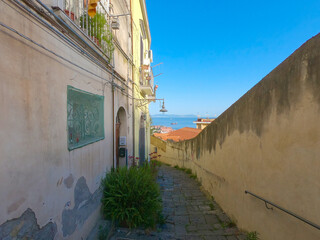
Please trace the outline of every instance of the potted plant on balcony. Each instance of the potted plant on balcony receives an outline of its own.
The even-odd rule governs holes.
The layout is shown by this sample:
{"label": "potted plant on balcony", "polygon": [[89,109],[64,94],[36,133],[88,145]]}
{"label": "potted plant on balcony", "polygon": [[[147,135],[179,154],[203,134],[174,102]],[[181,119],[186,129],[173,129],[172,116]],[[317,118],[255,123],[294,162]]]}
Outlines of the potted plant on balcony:
{"label": "potted plant on balcony", "polygon": [[73,21],[75,21],[75,16],[74,12],[70,11],[66,9],[64,11],[67,16],[69,16],[69,18]]}
{"label": "potted plant on balcony", "polygon": [[85,14],[80,17],[80,24],[81,28],[86,29],[88,34],[92,39],[104,52],[109,58],[110,59],[112,58],[112,54],[114,50],[113,39],[112,31],[111,31],[109,26],[108,25],[104,15],[100,13],[98,13],[92,18]]}
{"label": "potted plant on balcony", "polygon": [[148,70],[149,69],[149,65],[141,65],[141,69],[144,70]]}

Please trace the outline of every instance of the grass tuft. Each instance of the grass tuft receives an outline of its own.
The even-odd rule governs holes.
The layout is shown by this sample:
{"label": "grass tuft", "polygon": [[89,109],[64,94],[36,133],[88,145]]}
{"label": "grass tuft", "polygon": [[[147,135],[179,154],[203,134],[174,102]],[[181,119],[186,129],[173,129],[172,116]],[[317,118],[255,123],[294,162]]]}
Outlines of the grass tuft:
{"label": "grass tuft", "polygon": [[155,182],[156,173],[154,164],[147,164],[142,167],[134,167],[127,169],[126,167],[117,169],[107,173],[105,178],[102,180],[101,184],[103,192],[102,203],[102,213],[105,218],[123,226],[127,226],[131,228],[139,227],[152,228],[158,223],[163,221],[163,217],[161,214],[162,208],[159,185]]}
{"label": "grass tuft", "polygon": [[190,177],[192,179],[197,179],[197,175],[195,174],[191,174]]}
{"label": "grass tuft", "polygon": [[257,236],[260,235],[255,231],[253,232],[251,232],[247,233],[247,235],[246,240],[257,240],[261,239]]}

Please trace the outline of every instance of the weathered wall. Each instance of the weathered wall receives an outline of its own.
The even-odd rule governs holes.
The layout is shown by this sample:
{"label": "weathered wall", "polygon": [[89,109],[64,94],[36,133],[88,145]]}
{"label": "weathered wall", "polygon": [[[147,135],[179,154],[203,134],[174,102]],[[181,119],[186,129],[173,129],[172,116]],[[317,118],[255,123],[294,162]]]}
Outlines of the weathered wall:
{"label": "weathered wall", "polygon": [[[141,62],[140,56],[141,45],[140,38],[143,34],[142,35],[143,30],[141,28],[140,24],[140,20],[143,20],[145,23],[149,21],[143,13],[142,5],[145,4],[145,0],[137,1],[131,1],[132,24],[133,54],[133,64],[132,72],[134,84],[133,85],[134,107],[134,128],[136,129],[134,133],[134,157],[139,157],[139,149],[141,144],[139,141],[140,138],[139,133],[139,129],[141,125],[145,125],[145,159],[148,159],[148,157],[150,146],[150,121],[148,101],[146,100],[147,96],[143,95],[140,88],[140,78],[141,70],[140,72]],[[147,37],[143,39],[144,55],[148,49],[150,51],[151,39]],[[146,32],[150,33],[149,25],[147,23],[145,27]],[[146,115],[146,120],[141,124],[141,116]]]}
{"label": "weathered wall", "polygon": [[302,46],[242,97],[205,129],[194,139],[179,143],[165,142],[153,138],[151,152],[156,145],[163,162],[190,168],[195,172],[205,189],[210,192],[228,215],[243,229],[260,233],[261,239],[272,240],[288,239],[295,240],[305,239],[312,240],[320,239],[320,231],[276,209],[272,211],[266,209],[264,202],[244,193],[246,189],[295,213],[319,225],[320,220],[320,129],[319,125],[320,113],[320,35],[317,35]]}
{"label": "weathered wall", "polygon": [[[0,81],[0,200],[0,239],[10,235],[13,239],[17,236],[38,239],[81,239],[86,237],[99,215],[100,197],[99,187],[100,180],[113,164],[113,115],[111,86],[104,80],[110,80],[111,76],[81,54],[77,52],[45,27],[6,1],[0,1],[0,22],[5,24],[18,31],[40,44],[89,71],[94,72],[98,77],[76,67],[46,51],[0,26],[0,54],[1,58],[0,69],[1,74]],[[67,85],[95,94],[104,95],[104,121],[105,139],[68,152],[67,115]],[[127,97],[116,90],[115,97],[115,113],[121,106],[125,109],[127,117],[131,116]],[[128,128],[128,137],[132,140],[132,123]],[[123,72],[129,68],[125,66]],[[128,120],[129,125],[133,120]]]}

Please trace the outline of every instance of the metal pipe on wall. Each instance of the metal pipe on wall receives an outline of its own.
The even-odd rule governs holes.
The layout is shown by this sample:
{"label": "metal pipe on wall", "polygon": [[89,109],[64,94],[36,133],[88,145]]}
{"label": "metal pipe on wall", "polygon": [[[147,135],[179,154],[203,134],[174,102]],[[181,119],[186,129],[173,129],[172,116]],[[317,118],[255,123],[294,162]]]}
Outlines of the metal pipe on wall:
{"label": "metal pipe on wall", "polygon": [[133,46],[133,37],[134,37],[133,33],[133,29],[132,4],[132,0],[130,0],[130,5],[131,17],[130,15],[131,23],[131,49],[132,63],[133,61],[132,68],[132,116],[133,116],[132,120],[133,124],[132,130],[133,134],[133,142],[132,140],[133,146],[133,161],[135,161],[135,106],[134,93],[135,75],[134,71]]}

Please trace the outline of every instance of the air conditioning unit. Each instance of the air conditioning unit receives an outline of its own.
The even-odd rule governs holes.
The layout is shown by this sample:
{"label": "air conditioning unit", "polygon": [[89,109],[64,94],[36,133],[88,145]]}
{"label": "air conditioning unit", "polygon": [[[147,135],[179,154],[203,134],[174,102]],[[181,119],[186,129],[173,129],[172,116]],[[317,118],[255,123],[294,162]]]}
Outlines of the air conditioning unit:
{"label": "air conditioning unit", "polygon": [[152,50],[148,50],[148,59],[149,57],[151,64],[153,61],[153,54]]}
{"label": "air conditioning unit", "polygon": [[52,8],[53,7],[59,7],[61,9],[65,9],[65,2],[62,0],[53,0]]}
{"label": "air conditioning unit", "polygon": [[150,65],[150,59],[148,58],[144,58],[143,62],[145,66],[146,65]]}

